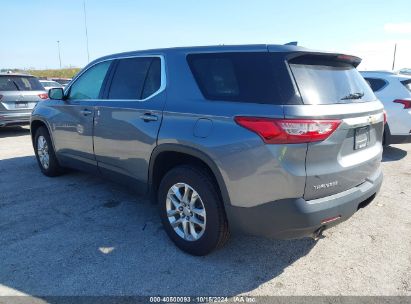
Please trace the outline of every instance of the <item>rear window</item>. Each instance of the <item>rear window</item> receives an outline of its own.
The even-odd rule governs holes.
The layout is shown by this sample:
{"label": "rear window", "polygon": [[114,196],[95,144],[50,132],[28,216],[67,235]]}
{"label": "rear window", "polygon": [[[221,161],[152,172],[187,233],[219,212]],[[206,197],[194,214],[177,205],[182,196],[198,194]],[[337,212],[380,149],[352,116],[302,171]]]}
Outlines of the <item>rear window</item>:
{"label": "rear window", "polygon": [[401,75],[402,74],[411,75],[411,69],[410,69],[404,68],[406,69],[402,69],[399,71]]}
{"label": "rear window", "polygon": [[385,80],[376,78],[370,78],[366,77],[365,79],[368,83],[373,91],[374,92],[376,92],[380,90],[384,87],[386,86],[387,82]]}
{"label": "rear window", "polygon": [[402,81],[401,82],[411,93],[411,79]]}
{"label": "rear window", "polygon": [[202,93],[206,99],[215,100],[272,104],[281,104],[278,80],[279,76],[275,69],[271,54],[267,52],[242,52],[231,53],[215,53],[191,54],[187,56],[188,63],[196,81]]}
{"label": "rear window", "polygon": [[44,89],[40,82],[39,82],[37,78],[28,76],[1,75],[3,76],[0,76],[0,91],[33,91],[44,90]]}
{"label": "rear window", "polygon": [[56,82],[41,82],[41,83],[45,88],[46,86],[49,87],[53,86],[57,87],[61,87],[62,85]]}
{"label": "rear window", "polygon": [[362,102],[371,101],[376,99],[370,87],[354,66],[347,62],[338,61],[322,56],[309,55],[307,56],[301,56],[289,61],[289,64],[303,100],[304,104],[330,104],[341,103]]}
{"label": "rear window", "polygon": [[72,80],[70,79],[71,80],[62,79],[55,79],[53,80],[62,85],[66,85]]}

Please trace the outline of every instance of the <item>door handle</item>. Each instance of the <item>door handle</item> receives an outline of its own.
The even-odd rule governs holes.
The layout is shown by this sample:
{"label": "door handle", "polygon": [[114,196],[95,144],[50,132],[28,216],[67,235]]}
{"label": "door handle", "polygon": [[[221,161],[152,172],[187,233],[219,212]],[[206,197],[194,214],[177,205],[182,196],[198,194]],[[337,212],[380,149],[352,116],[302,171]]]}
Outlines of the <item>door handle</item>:
{"label": "door handle", "polygon": [[157,116],[150,113],[146,113],[140,116],[140,118],[144,120],[146,122],[153,121],[157,121],[158,119],[158,117]]}
{"label": "door handle", "polygon": [[83,109],[85,110],[82,110],[79,112],[85,116],[91,115],[92,113],[92,111],[87,109]]}

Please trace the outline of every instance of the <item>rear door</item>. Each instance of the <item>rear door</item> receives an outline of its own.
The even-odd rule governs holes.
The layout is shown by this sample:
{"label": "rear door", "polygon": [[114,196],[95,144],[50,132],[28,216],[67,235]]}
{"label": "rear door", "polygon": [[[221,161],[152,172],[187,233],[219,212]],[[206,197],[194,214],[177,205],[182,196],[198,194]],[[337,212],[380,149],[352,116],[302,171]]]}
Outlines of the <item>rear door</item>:
{"label": "rear door", "polygon": [[162,119],[162,112],[165,101],[165,71],[164,58],[160,56],[141,56],[129,58],[117,59],[104,95],[104,99],[97,103],[94,126],[94,147],[96,159],[101,172],[109,177],[126,182],[133,182],[135,186],[141,185],[144,190],[148,176],[148,167],[151,154],[157,142],[157,137]]}
{"label": "rear door", "polygon": [[306,165],[306,171],[307,177],[304,198],[310,200],[338,193],[359,185],[378,172],[382,155],[383,113],[383,106],[376,98],[369,86],[355,68],[357,58],[348,56],[316,54],[318,55],[301,55],[289,60],[289,65],[304,104],[300,106],[284,106],[285,118],[296,118],[330,120],[337,120],[340,124],[334,133],[324,141],[309,143],[307,148]]}

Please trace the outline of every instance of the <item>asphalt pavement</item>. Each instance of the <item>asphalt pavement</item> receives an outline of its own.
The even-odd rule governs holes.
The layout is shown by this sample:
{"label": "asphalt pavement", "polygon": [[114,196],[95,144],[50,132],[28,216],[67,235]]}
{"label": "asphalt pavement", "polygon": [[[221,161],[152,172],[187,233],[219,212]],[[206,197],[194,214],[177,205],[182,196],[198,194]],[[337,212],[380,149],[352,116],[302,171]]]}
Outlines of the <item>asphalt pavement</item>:
{"label": "asphalt pavement", "polygon": [[325,238],[316,241],[309,239],[282,241],[254,237],[234,236],[224,248],[204,257],[193,257],[178,250],[166,236],[157,214],[157,207],[121,186],[97,177],[74,171],[57,178],[49,178],[42,175],[37,165],[27,128],[0,129],[0,295],[60,296],[65,295],[226,295],[411,295],[411,144],[394,146],[384,149],[383,168],[385,178],[382,189],[374,201],[347,221],[325,232]]}

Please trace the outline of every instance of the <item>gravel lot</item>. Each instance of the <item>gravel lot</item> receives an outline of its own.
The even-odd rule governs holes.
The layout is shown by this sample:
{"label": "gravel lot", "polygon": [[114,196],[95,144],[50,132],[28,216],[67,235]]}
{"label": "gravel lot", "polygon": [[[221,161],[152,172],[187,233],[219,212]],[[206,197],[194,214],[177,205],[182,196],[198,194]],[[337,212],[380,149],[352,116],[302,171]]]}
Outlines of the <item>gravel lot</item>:
{"label": "gravel lot", "polygon": [[411,295],[411,145],[398,145],[385,149],[383,167],[385,178],[382,190],[372,204],[356,213],[350,220],[325,232],[325,238],[316,242],[310,239],[287,241],[279,241],[260,238],[239,236],[233,237],[226,247],[206,257],[192,257],[176,249],[161,227],[156,208],[122,187],[99,178],[78,172],[73,172],[57,178],[47,178],[41,174],[34,157],[28,128],[0,129],[0,295],[13,295],[24,294],[41,296],[52,295],[236,295]]}

